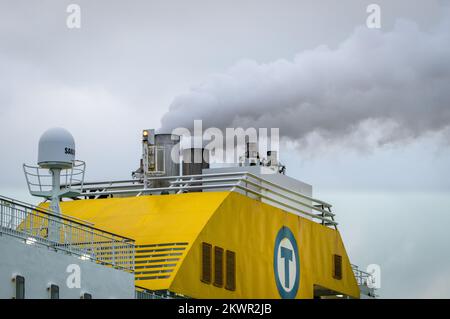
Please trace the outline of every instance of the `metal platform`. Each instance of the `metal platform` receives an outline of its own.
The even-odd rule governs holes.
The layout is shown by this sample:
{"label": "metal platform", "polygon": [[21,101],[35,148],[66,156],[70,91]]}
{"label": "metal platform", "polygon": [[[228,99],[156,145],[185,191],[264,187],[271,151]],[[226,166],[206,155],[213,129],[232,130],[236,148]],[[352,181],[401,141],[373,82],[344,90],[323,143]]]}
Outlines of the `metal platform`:
{"label": "metal platform", "polygon": [[[53,176],[50,170],[42,167],[23,164],[23,168],[28,188],[31,195],[50,199],[53,195]],[[61,171],[60,180],[65,186],[61,187],[60,197],[73,197],[78,195],[83,186],[86,163],[78,160],[73,162],[72,167]],[[72,184],[77,184],[77,191],[71,188]]]}

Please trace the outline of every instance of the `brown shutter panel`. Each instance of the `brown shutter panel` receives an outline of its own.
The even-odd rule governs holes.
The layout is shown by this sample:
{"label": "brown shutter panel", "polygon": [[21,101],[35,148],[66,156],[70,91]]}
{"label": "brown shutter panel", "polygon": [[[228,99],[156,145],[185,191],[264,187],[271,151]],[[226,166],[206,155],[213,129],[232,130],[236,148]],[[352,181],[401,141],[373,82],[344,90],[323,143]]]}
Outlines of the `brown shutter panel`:
{"label": "brown shutter panel", "polygon": [[333,255],[333,278],[340,280],[342,279],[342,256],[338,255],[334,254],[336,255]]}
{"label": "brown shutter panel", "polygon": [[225,288],[228,290],[235,291],[236,287],[236,257],[235,252],[226,250],[226,283]]}
{"label": "brown shutter panel", "polygon": [[218,247],[214,247],[214,285],[218,287],[223,287],[224,282],[223,277],[223,252],[224,252],[223,248]]}
{"label": "brown shutter panel", "polygon": [[209,284],[211,283],[212,267],[212,245],[207,243],[202,242],[202,263],[201,281],[205,283]]}

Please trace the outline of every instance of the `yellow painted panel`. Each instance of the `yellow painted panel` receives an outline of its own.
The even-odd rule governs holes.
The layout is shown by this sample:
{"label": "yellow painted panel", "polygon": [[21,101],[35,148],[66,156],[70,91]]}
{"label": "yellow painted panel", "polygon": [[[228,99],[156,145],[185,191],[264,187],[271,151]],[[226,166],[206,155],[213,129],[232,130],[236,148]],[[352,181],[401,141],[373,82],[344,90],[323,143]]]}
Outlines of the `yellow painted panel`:
{"label": "yellow painted panel", "polygon": [[[173,277],[187,252],[201,230],[228,194],[227,192],[212,192],[208,193],[197,193],[170,195],[148,196],[69,201],[60,203],[63,214],[75,217],[93,223],[95,227],[123,236],[134,239],[137,245],[149,245],[170,243],[171,245],[158,247],[144,248],[137,248],[140,250],[176,247],[186,249],[182,251],[172,251],[167,253],[181,253],[181,255],[173,256],[158,256],[166,254],[163,252],[147,253],[153,257],[145,258],[136,258],[136,261],[172,258],[180,258],[176,266],[169,279],[141,280],[136,281],[136,285],[153,290],[168,289]],[[174,243],[188,243],[188,245],[174,245]],[[48,203],[44,203],[42,207],[48,207]],[[146,255],[139,252],[139,256]]]}
{"label": "yellow painted panel", "polygon": [[61,208],[64,214],[94,223],[94,226],[118,234],[135,239],[137,245],[165,243],[189,242],[197,235],[199,230],[226,196],[227,192],[213,192],[209,193],[196,193],[172,195],[147,196],[90,200],[84,200],[61,202]]}
{"label": "yellow painted panel", "polygon": [[[136,285],[153,290],[169,289],[174,292],[196,298],[280,298],[275,278],[274,265],[275,242],[277,234],[282,227],[290,228],[297,243],[300,262],[299,288],[295,298],[313,298],[313,285],[319,285],[353,297],[359,297],[359,291],[343,244],[339,232],[306,219],[239,194],[227,192],[186,193],[185,194],[74,201],[61,203],[63,213],[94,223],[95,227],[135,239],[137,245],[152,245],[149,247],[139,247],[136,260],[136,266],[149,265],[138,261],[150,261],[162,259],[181,258],[177,261],[169,261],[177,264],[171,273],[159,275],[171,275],[167,279],[136,280]],[[236,291],[231,291],[200,282],[201,262],[201,245],[202,241],[236,252]],[[343,277],[340,281],[332,278],[332,257],[334,253],[342,256]],[[182,253],[182,256],[159,256],[167,253]],[[171,245],[157,247],[153,245],[167,243]],[[147,273],[135,276],[139,278],[146,277]],[[169,250],[175,248],[186,248],[180,251]],[[188,245],[174,245],[174,243],[188,243]],[[168,248],[167,252],[154,250]]]}
{"label": "yellow painted panel", "polygon": [[[313,285],[316,284],[358,298],[359,290],[356,282],[344,247],[339,232],[306,219],[236,193],[230,193],[198,237],[177,273],[171,287],[172,291],[196,298],[280,298],[275,280],[274,267],[274,257],[275,241],[278,231],[284,226],[289,228],[293,233],[297,242],[300,261],[300,283],[296,298],[313,298]],[[200,282],[201,266],[201,242],[207,242],[215,246],[236,252],[236,291],[231,291]],[[332,278],[332,257],[334,253],[342,256],[343,270],[343,279],[337,280]]]}

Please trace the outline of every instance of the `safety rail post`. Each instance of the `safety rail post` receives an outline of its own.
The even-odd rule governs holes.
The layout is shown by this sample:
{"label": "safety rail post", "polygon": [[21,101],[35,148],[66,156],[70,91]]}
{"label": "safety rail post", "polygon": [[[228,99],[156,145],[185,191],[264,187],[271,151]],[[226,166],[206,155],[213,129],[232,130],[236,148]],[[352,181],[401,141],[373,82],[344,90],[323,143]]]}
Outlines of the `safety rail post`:
{"label": "safety rail post", "polygon": [[3,203],[0,199],[0,236],[3,232],[3,220],[4,216],[2,215],[4,215],[3,210],[4,210]]}
{"label": "safety rail post", "polygon": [[90,249],[90,254],[88,254],[90,259],[92,256],[93,258],[94,252],[94,234],[91,230],[89,233],[91,234]]}
{"label": "safety rail post", "polygon": [[132,249],[131,253],[132,259],[132,268],[134,272],[135,269],[135,261],[136,247],[134,246],[132,246],[131,251]]}
{"label": "safety rail post", "polygon": [[72,242],[73,244],[73,233],[74,229],[72,224],[71,221],[69,221],[67,226],[69,234],[68,235],[66,234],[67,237],[64,238],[66,238],[65,243],[66,244],[68,245],[70,253],[71,252],[73,252],[73,248],[71,244]]}
{"label": "safety rail post", "polygon": [[116,243],[115,245],[116,241],[114,238],[112,245],[113,245],[112,248],[112,264],[115,268],[116,265],[115,252]]}
{"label": "safety rail post", "polygon": [[11,207],[9,204],[7,209],[8,215],[8,222],[7,226],[12,229],[13,229],[14,225],[13,227],[13,214],[11,212]]}
{"label": "safety rail post", "polygon": [[11,210],[12,220],[12,225],[13,229],[16,229],[17,227],[17,217],[16,210],[14,209]]}

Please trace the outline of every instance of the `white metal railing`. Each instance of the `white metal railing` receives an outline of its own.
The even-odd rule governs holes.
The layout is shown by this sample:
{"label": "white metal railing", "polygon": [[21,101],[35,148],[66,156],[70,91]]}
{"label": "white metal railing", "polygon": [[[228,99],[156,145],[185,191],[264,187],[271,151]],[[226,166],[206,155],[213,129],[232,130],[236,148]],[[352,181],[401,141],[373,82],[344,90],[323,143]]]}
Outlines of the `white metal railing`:
{"label": "white metal railing", "polygon": [[352,268],[355,278],[360,289],[360,292],[361,296],[364,296],[372,298],[378,298],[376,286],[375,288],[374,284],[376,283],[376,279],[374,275],[370,273],[360,270],[358,266],[353,264],[352,263]]}
{"label": "white metal railing", "polygon": [[372,285],[375,281],[375,279],[372,274],[369,273],[361,270],[359,268],[357,265],[352,264],[352,269],[355,276],[355,278],[359,286],[364,286],[371,287]]}
{"label": "white metal railing", "polygon": [[[84,260],[90,260],[102,264],[107,265],[130,272],[134,271],[134,259],[135,249],[134,240],[105,231],[96,228],[91,225],[83,223],[79,220],[65,216],[58,215],[48,210],[39,208],[0,195],[0,235],[7,235],[23,239],[27,244],[34,245],[41,245],[78,256]],[[49,228],[59,229],[56,238],[49,238]]]}
{"label": "white metal railing", "polygon": [[[32,166],[23,164],[23,168],[28,188],[31,194],[35,196],[46,197],[50,198],[52,195],[52,186],[53,188],[52,179],[53,177],[50,170],[36,166]],[[71,196],[76,195],[71,188],[72,185],[77,185],[77,189],[82,189],[84,181],[85,171],[85,162],[77,160],[73,162],[72,167],[61,171],[60,182],[65,185],[63,188],[66,192],[65,196]]]}
{"label": "white metal railing", "polygon": [[[174,194],[197,191],[234,191],[264,202],[277,206],[287,211],[311,218],[327,226],[335,226],[338,224],[334,220],[334,215],[331,211],[332,205],[320,200],[310,197],[248,172],[228,172],[224,173],[219,173],[192,175],[155,177],[148,179],[150,185],[154,182],[166,181],[167,186],[161,187],[154,187],[144,188],[141,182],[134,180],[111,181],[88,183],[84,183],[81,195],[87,198],[96,198],[119,195],[126,196],[136,196],[154,194]],[[77,187],[76,183],[73,187]]]}
{"label": "white metal railing", "polygon": [[135,299],[185,299],[189,298],[183,295],[177,294],[167,290],[152,291],[142,287],[136,286],[135,287]]}
{"label": "white metal railing", "polygon": [[144,288],[143,288],[136,286],[135,289],[135,299],[169,299],[171,298],[163,294],[159,294],[153,291],[150,291]]}

